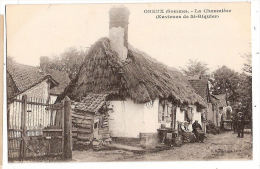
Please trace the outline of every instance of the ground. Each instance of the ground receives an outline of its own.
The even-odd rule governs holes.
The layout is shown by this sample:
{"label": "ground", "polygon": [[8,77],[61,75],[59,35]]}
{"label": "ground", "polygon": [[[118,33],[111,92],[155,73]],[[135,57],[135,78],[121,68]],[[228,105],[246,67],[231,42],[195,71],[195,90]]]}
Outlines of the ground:
{"label": "ground", "polygon": [[237,134],[230,132],[225,132],[218,135],[208,135],[204,143],[191,143],[185,144],[180,147],[174,147],[168,150],[165,150],[154,153],[149,153],[139,154],[127,151],[121,150],[111,150],[95,151],[91,150],[83,151],[73,151],[73,161],[80,161],[84,162],[91,161],[91,162],[98,161],[167,161],[190,160],[248,160],[252,159],[252,134],[245,134],[244,138],[237,138]]}

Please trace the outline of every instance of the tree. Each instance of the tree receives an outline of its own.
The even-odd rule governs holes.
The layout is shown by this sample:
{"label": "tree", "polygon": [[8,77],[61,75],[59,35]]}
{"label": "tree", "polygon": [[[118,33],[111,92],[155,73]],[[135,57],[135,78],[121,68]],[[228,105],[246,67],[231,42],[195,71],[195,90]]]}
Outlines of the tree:
{"label": "tree", "polygon": [[252,58],[251,54],[244,54],[246,55],[242,56],[243,57],[246,59],[246,63],[244,63],[243,68],[243,72],[249,75],[250,76],[252,76]]}
{"label": "tree", "polygon": [[238,95],[239,95],[238,99],[239,107],[240,111],[244,112],[249,119],[253,118],[252,117],[252,69],[251,54],[248,54],[244,55],[246,59],[246,63],[243,66],[243,72],[241,75],[241,85],[238,90]]}
{"label": "tree", "polygon": [[7,56],[7,61],[9,65],[13,65],[11,64],[15,63],[14,58],[11,56]]}
{"label": "tree", "polygon": [[209,68],[208,70],[207,64],[201,62],[197,60],[191,60],[191,58],[186,66],[187,67],[181,68],[181,71],[187,76],[195,76],[204,77],[208,77],[209,73],[208,74]]}
{"label": "tree", "polygon": [[244,64],[242,70],[244,71],[241,73],[239,73],[232,70],[225,66],[223,66],[213,72],[213,78],[211,81],[212,85],[213,85],[212,89],[212,93],[217,95],[218,94],[226,94],[227,98],[227,100],[231,102],[231,106],[238,111],[242,111],[248,119],[251,119],[252,115],[252,72],[251,59],[251,55],[245,55],[247,60],[248,61]]}
{"label": "tree", "polygon": [[53,69],[66,72],[68,73],[70,79],[72,79],[75,77],[79,70],[81,65],[82,64],[87,53],[87,50],[81,50],[74,48],[69,48],[63,52],[60,56],[53,57],[53,59],[51,59],[48,57],[41,57],[40,63],[40,67],[44,70],[46,71],[49,69]]}
{"label": "tree", "polygon": [[232,70],[225,66],[222,66],[222,67],[218,69],[213,72],[213,80],[211,80],[212,85],[213,85],[212,89],[212,93],[216,95],[221,94],[226,94],[227,97],[233,102],[235,101],[238,95],[237,90],[240,85],[240,77],[239,73]]}

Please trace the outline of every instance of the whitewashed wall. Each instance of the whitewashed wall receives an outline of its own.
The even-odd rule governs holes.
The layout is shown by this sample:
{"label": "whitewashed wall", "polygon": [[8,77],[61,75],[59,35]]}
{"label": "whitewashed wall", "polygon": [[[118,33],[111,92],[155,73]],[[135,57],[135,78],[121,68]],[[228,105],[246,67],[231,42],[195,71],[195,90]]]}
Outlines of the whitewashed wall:
{"label": "whitewashed wall", "polygon": [[[139,138],[139,133],[156,133],[162,123],[165,124],[164,122],[159,122],[159,99],[155,100],[153,103],[139,104],[134,103],[132,100],[128,99],[125,101],[110,101],[110,107],[114,110],[110,112],[109,123],[109,127],[112,137],[124,137]],[[176,111],[176,121],[184,122],[185,113],[177,106]],[[201,113],[196,111],[196,106],[192,105],[189,106],[193,108],[193,123],[196,119],[201,125]],[[170,127],[170,123],[168,122],[166,127]],[[178,124],[176,122],[176,130]]]}
{"label": "whitewashed wall", "polygon": [[164,124],[166,128],[167,127],[171,127],[171,123],[173,118],[172,117],[171,115],[173,111],[173,107],[172,103],[167,101],[168,100],[164,100],[160,102],[159,103],[159,107],[158,111],[159,121],[160,124]]}
{"label": "whitewashed wall", "polygon": [[149,103],[145,104],[144,107],[144,126],[145,124],[143,131],[141,132],[148,133],[153,133],[157,132],[157,129],[160,128],[160,124],[158,120],[158,114],[159,100],[156,100],[152,103],[154,104]]}
{"label": "whitewashed wall", "polygon": [[197,112],[196,106],[194,105],[190,105],[190,108],[191,106],[193,110],[193,114],[192,123],[194,123],[196,119],[197,121],[198,119],[199,124],[201,124],[202,126],[201,119],[201,112]]}
{"label": "whitewashed wall", "polygon": [[143,133],[156,133],[158,128],[159,128],[158,117],[158,107],[159,101],[157,100],[154,101],[153,104],[137,104],[132,101],[133,100],[128,99],[125,101],[111,101],[109,105],[113,108],[113,112],[110,113],[109,127],[111,132],[111,136],[114,137],[126,137],[139,138],[139,134],[142,132]]}
{"label": "whitewashed wall", "polygon": [[184,122],[184,119],[185,115],[184,111],[181,111],[179,106],[178,108],[177,106],[176,113],[176,126],[175,127],[177,130],[178,124],[177,122]]}
{"label": "whitewashed wall", "polygon": [[50,103],[55,103],[56,100],[58,96],[54,95],[50,95]]}
{"label": "whitewashed wall", "polygon": [[19,95],[21,95],[26,94],[27,96],[27,98],[35,98],[47,100],[49,96],[49,84],[47,80],[46,78],[46,80],[36,85],[30,89],[29,89],[23,93]]}
{"label": "whitewashed wall", "polygon": [[[202,124],[201,121],[201,112],[197,112],[196,107],[195,105],[190,105],[188,106],[192,108],[192,123],[196,121],[194,120],[198,120],[199,123]],[[177,106],[176,115],[176,121],[179,122],[184,122],[185,120],[185,112],[180,110],[179,106],[178,108]],[[176,122],[176,128],[178,124]]]}

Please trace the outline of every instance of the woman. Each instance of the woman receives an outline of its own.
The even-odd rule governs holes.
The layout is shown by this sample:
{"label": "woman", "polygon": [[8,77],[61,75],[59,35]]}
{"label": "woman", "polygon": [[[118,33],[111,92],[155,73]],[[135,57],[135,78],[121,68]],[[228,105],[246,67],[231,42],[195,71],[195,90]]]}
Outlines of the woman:
{"label": "woman", "polygon": [[196,141],[195,140],[195,136],[192,132],[192,127],[190,123],[186,121],[182,123],[181,128],[183,138],[183,142],[187,143],[192,142]]}

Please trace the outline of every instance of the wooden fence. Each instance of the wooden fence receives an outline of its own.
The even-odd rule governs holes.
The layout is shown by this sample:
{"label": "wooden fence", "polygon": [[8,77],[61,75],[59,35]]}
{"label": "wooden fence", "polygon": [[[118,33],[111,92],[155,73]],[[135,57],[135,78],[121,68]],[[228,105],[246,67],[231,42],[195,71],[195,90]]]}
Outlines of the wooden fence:
{"label": "wooden fence", "polygon": [[64,120],[70,120],[70,101],[65,101],[65,103],[54,104],[42,99],[33,98],[29,98],[25,95],[21,96],[18,96],[11,101],[8,105],[8,156],[9,160],[22,160],[27,159],[31,160],[36,159],[39,157],[44,158],[42,157],[59,156],[64,157],[64,152],[68,153],[64,145],[71,141],[72,140],[64,137],[68,135],[68,133],[71,129],[71,120],[70,123],[64,123]]}

